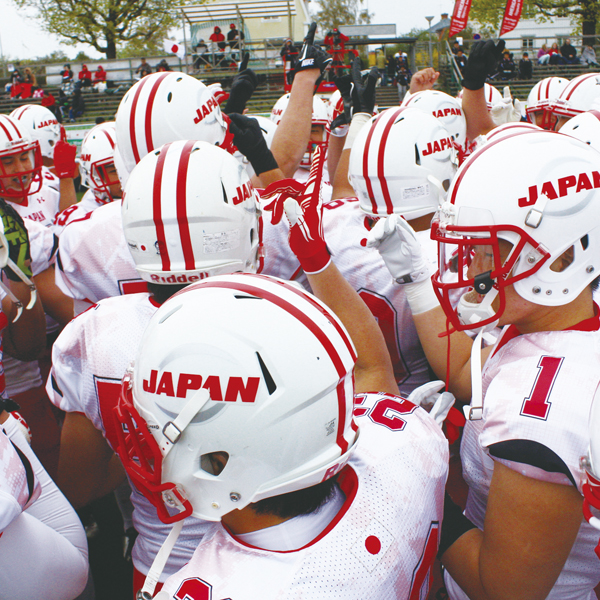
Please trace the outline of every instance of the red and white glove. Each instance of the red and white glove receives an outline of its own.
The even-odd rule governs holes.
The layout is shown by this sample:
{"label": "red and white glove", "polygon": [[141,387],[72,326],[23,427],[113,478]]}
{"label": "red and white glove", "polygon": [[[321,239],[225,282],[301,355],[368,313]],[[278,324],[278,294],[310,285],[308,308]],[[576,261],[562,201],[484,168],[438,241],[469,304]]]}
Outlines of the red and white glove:
{"label": "red and white glove", "polygon": [[278,181],[267,188],[263,197],[269,197],[277,193],[275,200],[264,208],[268,211],[273,211],[272,224],[278,224],[284,211],[290,223],[289,244],[306,274],[314,274],[322,272],[332,261],[324,238],[322,224],[322,206],[320,194],[325,157],[321,147],[317,147],[313,155],[309,178],[305,186],[293,180]]}
{"label": "red and white glove", "polygon": [[53,156],[54,160],[54,172],[59,179],[73,178],[76,176],[78,168],[76,160],[77,147],[65,141],[61,140],[55,144]]}

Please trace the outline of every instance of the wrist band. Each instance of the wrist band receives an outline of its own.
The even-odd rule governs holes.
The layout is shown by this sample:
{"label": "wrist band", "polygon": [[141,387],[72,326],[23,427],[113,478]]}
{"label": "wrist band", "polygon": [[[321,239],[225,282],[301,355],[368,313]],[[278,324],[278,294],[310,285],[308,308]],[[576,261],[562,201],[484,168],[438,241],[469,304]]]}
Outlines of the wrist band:
{"label": "wrist band", "polygon": [[430,278],[425,279],[427,280],[418,283],[406,284],[403,287],[405,291],[407,300],[409,304],[412,314],[415,315],[423,313],[433,309],[440,305],[433,289],[432,283]]}
{"label": "wrist band", "polygon": [[344,150],[351,148],[354,141],[358,133],[367,122],[371,119],[371,115],[368,113],[357,113],[353,115],[351,123],[347,134],[346,139],[344,146]]}

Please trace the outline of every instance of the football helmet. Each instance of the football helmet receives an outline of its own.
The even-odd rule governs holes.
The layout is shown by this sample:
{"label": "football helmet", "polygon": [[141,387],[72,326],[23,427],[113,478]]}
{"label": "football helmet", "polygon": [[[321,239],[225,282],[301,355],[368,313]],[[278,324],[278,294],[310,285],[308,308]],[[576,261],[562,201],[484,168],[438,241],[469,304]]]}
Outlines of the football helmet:
{"label": "football helmet", "polygon": [[116,118],[117,146],[115,154],[115,162],[123,187],[136,164],[149,152],[169,142],[188,139],[205,141],[230,150],[233,136],[228,130],[228,125],[211,90],[197,79],[180,72],[159,72],[144,77],[129,89],[121,101]]}
{"label": "football helmet", "polygon": [[[503,97],[501,92],[493,86],[487,83],[484,83],[484,91],[486,103],[489,112],[494,106],[502,101]],[[458,100],[462,101],[463,90],[461,89],[457,95]]]}
{"label": "football helmet", "polygon": [[569,82],[569,79],[558,77],[548,77],[535,84],[528,95],[526,113],[528,121],[541,127],[547,130],[554,130],[556,118],[553,114],[551,107]]}
{"label": "football helmet", "polygon": [[[318,96],[313,96],[313,108],[311,122],[312,126],[320,126],[323,132],[319,134],[319,139],[313,139],[312,135],[308,143],[306,152],[301,159],[300,166],[304,168],[310,168],[313,153],[317,145],[322,145],[325,151],[327,147],[329,135],[328,125],[329,125],[327,104]],[[271,112],[270,119],[278,126],[284,113],[288,106],[290,95],[289,93],[282,96],[275,104]]]}
{"label": "football helmet", "polygon": [[[258,123],[261,129],[264,138],[267,144],[270,149],[277,126],[273,121],[266,117],[258,115],[247,115],[250,117],[255,119]],[[235,158],[244,166],[250,178],[256,174],[249,160],[236,148],[234,154]]]}
{"label": "football helmet", "polygon": [[[448,201],[441,207],[432,223],[431,237],[438,242],[439,269],[432,278],[435,291],[448,318],[456,330],[475,329],[494,326],[506,308],[506,288],[512,286],[520,297],[532,303],[547,306],[561,306],[573,301],[600,273],[600,177],[597,152],[584,143],[568,136],[545,131],[534,131],[506,136],[477,150],[461,167],[448,193]],[[481,185],[500,164],[511,176],[491,185]],[[462,294],[456,310],[450,300]],[[549,156],[559,157],[548,161]]]}
{"label": "football helmet", "polygon": [[344,103],[339,90],[335,90],[330,97],[327,103],[327,109],[328,121],[327,128],[329,132],[331,129],[331,123],[339,116],[344,112]]}
{"label": "football helmet", "polygon": [[149,282],[163,284],[175,284],[195,282],[212,275],[242,271],[256,271],[261,250],[258,211],[258,196],[241,164],[229,153],[207,142],[179,141],[164,145],[144,157],[130,175],[123,198],[122,213],[124,234],[140,277]]}
{"label": "football helmet", "polygon": [[38,141],[32,139],[26,128],[18,120],[6,115],[0,115],[0,197],[8,199],[13,198],[21,198],[39,191],[42,185],[41,171],[42,165],[42,158]]}
{"label": "football helmet", "polygon": [[[356,355],[351,339],[336,316],[316,298],[283,280],[249,273],[215,277],[192,285],[171,297],[159,308],[147,326],[133,366],[124,378],[116,413],[119,441],[117,451],[136,487],[157,507],[159,518],[168,523],[190,516],[218,522],[223,515],[260,500],[310,487],[334,476],[347,462],[356,446],[357,428],[353,420],[353,371]],[[226,465],[215,468],[212,458],[218,454]],[[173,505],[181,511],[172,515]]]}
{"label": "football helmet", "polygon": [[116,135],[115,122],[105,122],[92,128],[83,139],[81,147],[80,164],[83,185],[93,190],[97,198],[110,202],[113,198],[109,187],[120,184],[114,166],[114,154]]}
{"label": "football helmet", "polygon": [[432,114],[435,118],[439,119],[456,144],[459,151],[464,152],[466,149],[467,138],[466,137],[466,120],[463,114],[461,103],[455,98],[443,92],[435,90],[424,90],[411,95],[402,102],[401,106],[416,108]]}
{"label": "football helmet", "polygon": [[600,100],[600,73],[585,73],[574,78],[563,88],[560,94],[551,105],[552,112],[559,117],[573,117],[580,113],[590,110],[596,100]]}
{"label": "football helmet", "polygon": [[410,219],[434,212],[442,201],[456,171],[456,153],[449,133],[438,119],[416,108],[400,108],[387,109],[372,119],[360,130],[352,147],[349,165],[349,179],[357,195],[361,209],[372,216],[383,216],[396,213]]}
{"label": "football helmet", "polygon": [[594,109],[579,114],[572,118],[561,127],[560,133],[572,136],[586,143],[600,152],[600,111]]}
{"label": "football helmet", "polygon": [[10,112],[10,116],[17,120],[25,129],[29,134],[31,138],[39,142],[42,156],[53,160],[54,152],[54,147],[61,138],[61,127],[55,115],[47,108],[39,105],[31,104],[26,104]]}

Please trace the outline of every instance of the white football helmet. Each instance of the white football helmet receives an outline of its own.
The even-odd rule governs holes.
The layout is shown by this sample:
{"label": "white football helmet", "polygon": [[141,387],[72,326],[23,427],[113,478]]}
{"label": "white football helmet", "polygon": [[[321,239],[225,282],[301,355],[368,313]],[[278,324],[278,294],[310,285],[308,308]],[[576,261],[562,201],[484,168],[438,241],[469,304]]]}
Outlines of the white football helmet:
{"label": "white football helmet", "polygon": [[[271,119],[258,115],[247,115],[250,117],[255,119],[258,123],[261,129],[264,138],[267,144],[268,148],[270,148],[274,137],[277,126]],[[234,154],[235,158],[244,166],[250,178],[256,174],[249,160],[236,148]]]}
{"label": "white football helmet", "polygon": [[[487,83],[484,83],[484,91],[486,103],[489,112],[494,106],[502,101],[503,97],[501,92],[493,86]],[[463,90],[461,89],[457,95],[458,100],[462,101]]]}
{"label": "white football helmet", "polygon": [[463,114],[461,103],[455,98],[443,92],[435,90],[425,90],[413,94],[402,102],[401,106],[416,108],[432,114],[435,118],[439,119],[454,141],[461,152],[465,152],[467,143],[466,132],[466,120]]}
{"label": "white football helmet", "polygon": [[83,185],[93,190],[95,196],[108,202],[113,200],[110,187],[120,183],[115,170],[114,159],[114,153],[116,137],[115,122],[105,122],[92,128],[86,135],[82,141],[80,159],[80,166]]}
{"label": "white football helmet", "polygon": [[331,122],[344,112],[344,104],[339,90],[335,90],[330,97],[327,103],[327,107],[328,123],[327,127],[330,131]]}
{"label": "white football helmet", "polygon": [[0,198],[23,198],[28,195],[38,192],[41,188],[42,182],[41,176],[42,158],[38,141],[32,139],[26,128],[17,120],[6,115],[0,115]]}
{"label": "white football helmet", "polygon": [[39,142],[42,156],[53,160],[54,150],[55,145],[61,138],[61,127],[55,115],[47,108],[39,105],[31,104],[26,104],[14,110],[9,115],[20,122],[29,134],[31,138]]}
{"label": "white football helmet", "polygon": [[400,214],[410,219],[434,212],[445,198],[445,194],[456,172],[456,153],[449,133],[437,118],[417,108],[389,108],[372,119],[361,129],[352,147],[349,165],[349,179],[357,195],[361,209],[372,216],[384,216],[388,214]]}
{"label": "white football helmet", "polygon": [[[310,168],[313,152],[317,145],[322,145],[325,151],[327,147],[329,134],[328,127],[329,122],[327,104],[318,96],[313,96],[313,108],[311,122],[312,126],[322,126],[322,136],[318,139],[310,139],[307,146],[307,150],[300,163],[300,167]],[[289,104],[290,93],[288,93],[279,98],[271,111],[270,119],[278,126],[282,117]]]}
{"label": "white football helmet", "polygon": [[528,95],[526,113],[528,121],[541,127],[547,130],[554,130],[556,119],[552,112],[551,107],[560,95],[563,90],[569,83],[569,79],[558,77],[548,77],[535,84]]}
{"label": "white football helmet", "polygon": [[[439,269],[432,279],[438,297],[453,326],[459,330],[493,326],[505,309],[505,288],[512,285],[518,295],[532,303],[547,306],[560,306],[573,301],[600,273],[600,177],[597,152],[579,140],[554,132],[541,131],[509,135],[476,151],[460,168],[448,193],[448,199],[433,219],[431,238],[438,241]],[[500,164],[511,175],[491,185],[482,185]],[[502,240],[512,245],[508,255],[501,257]],[[458,307],[454,308],[450,300],[458,293],[463,293]],[[557,261],[565,252],[569,253],[560,270]],[[548,156],[559,157],[549,161]]]}
{"label": "white football helmet", "polygon": [[[314,486],[340,472],[356,447],[357,427],[353,420],[353,371],[356,355],[351,339],[336,316],[315,297],[282,280],[261,275],[237,274],[217,277],[189,286],[169,299],[157,311],[147,327],[131,371],[124,377],[117,412],[119,442],[117,451],[136,487],[156,506],[161,520],[171,522],[190,516],[216,522],[225,514],[260,500]],[[216,470],[211,459],[217,452],[226,465]],[[167,507],[178,507],[180,514],[170,514]]]}
{"label": "white football helmet", "polygon": [[600,110],[590,110],[579,114],[572,118],[561,127],[560,133],[572,136],[586,143],[596,150],[600,151]]}
{"label": "white football helmet", "polygon": [[585,73],[574,78],[566,85],[551,106],[553,113],[560,117],[573,117],[580,113],[591,109],[595,101],[600,100],[600,73]]}
{"label": "white football helmet", "polygon": [[243,166],[229,153],[207,142],[179,141],[163,146],[145,156],[131,173],[123,196],[122,215],[124,234],[139,274],[145,281],[161,284],[177,284],[194,282],[213,275],[243,271],[256,271],[261,248],[258,212],[258,197]]}
{"label": "white football helmet", "polygon": [[127,178],[137,163],[149,152],[167,143],[187,139],[206,141],[230,150],[233,136],[228,132],[228,125],[211,90],[199,80],[180,72],[159,72],[144,77],[131,88],[122,99],[116,117],[117,145],[115,161],[123,187]]}

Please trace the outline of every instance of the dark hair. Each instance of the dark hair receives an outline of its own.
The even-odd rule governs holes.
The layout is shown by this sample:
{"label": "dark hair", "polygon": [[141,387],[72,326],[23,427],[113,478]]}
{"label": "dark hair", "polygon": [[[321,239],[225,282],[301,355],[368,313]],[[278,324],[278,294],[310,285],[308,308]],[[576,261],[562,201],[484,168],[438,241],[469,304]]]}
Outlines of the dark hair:
{"label": "dark hair", "polygon": [[337,475],[327,480],[316,485],[307,488],[261,500],[251,505],[255,512],[262,515],[269,514],[284,518],[291,518],[297,516],[310,514],[319,510],[333,495],[335,486],[337,483]]}
{"label": "dark hair", "polygon": [[592,291],[597,291],[600,287],[600,275],[594,279],[591,283],[591,287]]}
{"label": "dark hair", "polygon": [[163,304],[167,300],[173,295],[185,287],[190,284],[173,284],[165,285],[147,282],[147,286],[150,293],[151,292],[155,299],[159,304]]}

